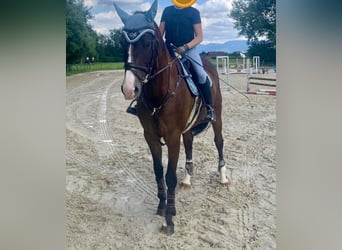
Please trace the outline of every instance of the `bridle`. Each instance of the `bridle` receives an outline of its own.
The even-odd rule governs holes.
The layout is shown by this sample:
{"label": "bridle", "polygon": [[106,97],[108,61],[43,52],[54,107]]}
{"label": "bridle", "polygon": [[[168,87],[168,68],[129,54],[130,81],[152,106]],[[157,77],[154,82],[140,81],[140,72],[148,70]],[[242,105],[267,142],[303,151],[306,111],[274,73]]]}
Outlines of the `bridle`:
{"label": "bridle", "polygon": [[[147,28],[146,29],[135,31],[131,31],[123,30],[123,35],[126,41],[130,44],[136,43],[136,42],[140,40],[141,37],[147,33],[151,33],[153,37],[152,41],[152,53],[151,53],[149,62],[147,66],[143,65],[139,65],[134,63],[129,62],[125,62],[124,69],[127,70],[131,70],[135,76],[139,79],[139,81],[143,84],[147,83],[150,79],[152,72],[154,64],[154,55],[157,41],[158,40],[154,39],[155,35],[155,31],[153,29]],[[145,73],[145,77],[142,77],[136,73],[136,69]]]}
{"label": "bridle", "polygon": [[[133,73],[141,83],[143,85],[147,83],[155,77],[167,69],[172,67],[177,58],[172,59],[168,64],[155,73],[153,72],[154,68],[155,59],[157,56],[156,52],[158,48],[158,40],[156,39],[155,30],[150,28],[145,28],[138,30],[131,31],[133,30],[123,30],[123,35],[126,41],[130,44],[132,44],[140,40],[142,36],[146,34],[146,33],[150,33],[153,37],[151,41],[152,43],[152,47],[149,61],[148,65],[140,65],[133,63],[129,62],[125,62],[124,69],[132,71]],[[141,77],[138,73],[137,75],[136,69],[145,73],[145,77]]]}
{"label": "bridle", "polygon": [[[150,82],[157,76],[166,70],[169,70],[169,79],[170,77],[170,71],[172,67],[180,58],[175,57],[171,60],[163,67],[156,72],[154,72],[155,68],[154,68],[157,57],[158,57],[159,43],[158,39],[156,37],[156,32],[154,28],[151,28],[150,24],[145,27],[138,30],[123,29],[123,36],[128,43],[132,44],[138,41],[146,34],[149,33],[152,35],[151,45],[152,51],[150,56],[148,65],[141,65],[134,63],[129,62],[125,62],[124,67],[125,71],[130,70],[137,78],[143,86]],[[141,101],[145,106],[151,112],[150,115],[153,116],[157,113],[167,104],[171,97],[175,95],[177,89],[178,89],[181,76],[179,76],[174,89],[171,92],[169,87],[167,92],[162,99],[161,103],[156,107],[152,107],[145,99],[143,95],[140,96]],[[137,75],[137,70],[145,73],[145,77],[141,77],[138,73]],[[170,84],[170,78],[167,82]],[[131,104],[135,101],[134,99]]]}

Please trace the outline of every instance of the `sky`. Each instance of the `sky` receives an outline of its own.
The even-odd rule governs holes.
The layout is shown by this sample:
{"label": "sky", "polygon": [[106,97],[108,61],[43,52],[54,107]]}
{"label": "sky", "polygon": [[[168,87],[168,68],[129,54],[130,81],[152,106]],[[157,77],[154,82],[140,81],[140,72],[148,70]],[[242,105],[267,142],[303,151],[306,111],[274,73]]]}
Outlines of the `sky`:
{"label": "sky", "polygon": [[[204,38],[202,44],[215,43],[222,43],[233,40],[246,39],[238,35],[238,31],[234,29],[233,20],[227,16],[232,8],[232,4],[233,0],[197,0],[193,6],[199,10],[201,14],[203,33]],[[123,25],[114,8],[113,3],[114,2],[120,6],[124,10],[128,13],[133,13],[134,11],[141,10],[143,11],[148,10],[153,2],[153,0],[84,0],[84,5],[91,8],[94,19],[90,22],[96,32],[103,34],[109,34],[109,30],[122,28]],[[155,20],[159,25],[162,12],[165,7],[173,4],[171,0],[158,0],[158,10]]]}

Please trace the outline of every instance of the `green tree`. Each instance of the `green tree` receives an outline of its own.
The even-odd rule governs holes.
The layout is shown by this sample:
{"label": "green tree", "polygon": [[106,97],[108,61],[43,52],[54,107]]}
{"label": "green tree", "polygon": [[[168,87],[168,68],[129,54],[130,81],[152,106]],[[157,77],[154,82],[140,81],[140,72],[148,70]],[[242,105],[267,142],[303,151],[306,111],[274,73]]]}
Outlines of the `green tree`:
{"label": "green tree", "polygon": [[249,57],[256,56],[260,56],[261,62],[265,64],[274,64],[276,61],[276,0],[234,0],[233,4],[233,8],[229,16],[235,20],[234,26],[239,32],[239,34],[248,38],[249,48],[247,52]]}
{"label": "green tree", "polygon": [[86,57],[97,57],[96,45],[97,35],[88,22],[93,18],[91,14],[90,9],[84,6],[83,0],[67,0],[66,3],[66,64],[78,63],[83,63]]}
{"label": "green tree", "polygon": [[121,45],[120,41],[122,37],[122,28],[120,29],[116,29],[110,30],[110,35],[109,35],[113,44],[113,52],[115,60],[116,61],[122,61],[123,59],[123,49]]}
{"label": "green tree", "polygon": [[238,30],[240,35],[246,36],[249,42],[255,41],[264,40],[271,42],[275,48],[276,44],[276,0],[234,0],[233,4],[233,8],[229,16],[235,20],[234,27]]}
{"label": "green tree", "polygon": [[274,64],[276,61],[276,50],[273,45],[270,41],[252,41],[247,51],[247,53],[250,58],[254,56],[260,56],[261,66],[268,66]]}
{"label": "green tree", "polygon": [[102,34],[98,35],[97,42],[97,50],[99,55],[98,60],[104,62],[121,62],[123,59],[123,51],[121,46],[120,41],[122,34],[122,29],[113,29],[115,30],[110,30],[110,34],[108,35],[104,35]]}

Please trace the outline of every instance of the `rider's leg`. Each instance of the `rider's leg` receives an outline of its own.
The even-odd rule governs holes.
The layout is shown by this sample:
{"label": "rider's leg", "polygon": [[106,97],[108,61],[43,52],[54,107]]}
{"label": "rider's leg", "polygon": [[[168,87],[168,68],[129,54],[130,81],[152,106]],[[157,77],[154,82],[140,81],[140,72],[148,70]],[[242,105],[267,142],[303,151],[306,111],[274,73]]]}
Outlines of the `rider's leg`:
{"label": "rider's leg", "polygon": [[198,85],[203,97],[206,104],[207,110],[207,114],[205,118],[205,120],[210,121],[215,121],[216,119],[215,110],[214,112],[212,97],[210,82],[208,76],[203,67],[202,61],[198,53],[194,47],[193,49],[191,49],[186,52],[186,56],[191,58],[189,60],[196,73],[198,77]]}
{"label": "rider's leg", "polygon": [[202,83],[198,84],[199,87],[203,96],[205,103],[206,103],[207,111],[206,118],[205,116],[204,120],[209,121],[215,121],[216,119],[215,110],[214,112],[212,97],[210,82],[208,77],[206,77],[206,79],[205,83]]}

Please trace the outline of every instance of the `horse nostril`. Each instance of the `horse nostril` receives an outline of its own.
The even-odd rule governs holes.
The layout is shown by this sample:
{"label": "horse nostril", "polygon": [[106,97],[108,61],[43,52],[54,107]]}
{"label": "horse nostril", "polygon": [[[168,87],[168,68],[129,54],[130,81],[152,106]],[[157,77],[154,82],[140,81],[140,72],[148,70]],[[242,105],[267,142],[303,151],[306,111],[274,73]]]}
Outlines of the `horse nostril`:
{"label": "horse nostril", "polygon": [[134,91],[135,93],[139,93],[139,88],[137,87],[135,87]]}

